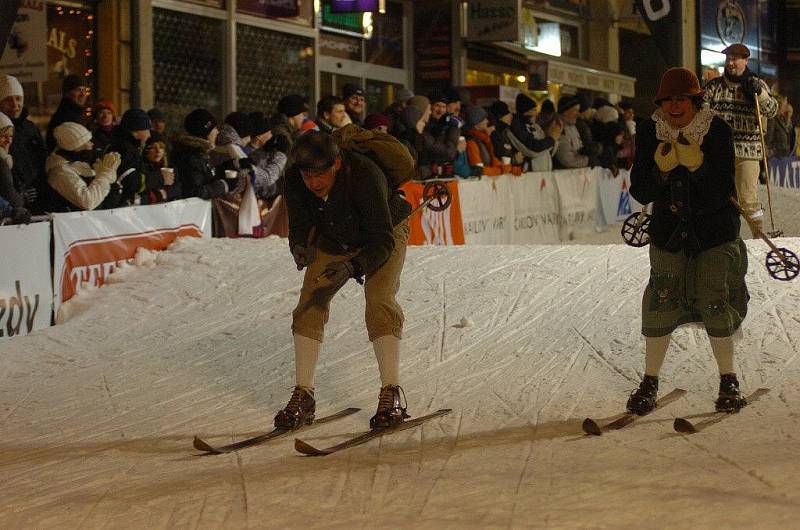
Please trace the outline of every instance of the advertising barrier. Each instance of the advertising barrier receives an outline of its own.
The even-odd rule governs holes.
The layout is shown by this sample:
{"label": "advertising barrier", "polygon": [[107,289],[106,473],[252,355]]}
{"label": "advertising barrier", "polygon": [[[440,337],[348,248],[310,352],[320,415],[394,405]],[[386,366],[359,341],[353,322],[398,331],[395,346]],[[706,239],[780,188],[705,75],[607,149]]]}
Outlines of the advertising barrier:
{"label": "advertising barrier", "polygon": [[20,335],[25,335],[34,330],[50,326],[53,297],[50,262],[50,223],[43,222],[26,225],[17,225],[0,227],[0,247],[3,255],[0,270],[0,339]]}
{"label": "advertising barrier", "polygon": [[800,189],[800,158],[793,156],[790,157],[769,159],[769,170],[771,183],[778,186],[797,189]]}
{"label": "advertising barrier", "polygon": [[641,210],[641,205],[629,194],[630,184],[630,170],[620,170],[615,177],[609,169],[602,169],[598,179],[598,192],[600,211],[597,219],[599,227],[622,222],[633,212]]}
{"label": "advertising barrier", "polygon": [[[460,203],[459,184],[456,180],[448,180],[447,185],[451,195],[452,201],[448,209],[438,212],[425,208],[420,212],[411,217],[409,221],[410,225],[409,245],[463,245],[465,240],[461,222],[462,215]],[[414,182],[408,182],[401,187],[408,201],[414,209],[424,201],[423,195],[424,183]]]}
{"label": "advertising barrier", "polygon": [[103,284],[107,275],[114,271],[120,264],[134,258],[139,247],[155,250],[165,250],[177,237],[186,236],[211,238],[211,202],[198,199],[186,199],[155,205],[131,207],[109,210],[75,212],[53,215],[53,231],[55,243],[53,281],[56,312],[62,303],[70,299],[83,283],[99,287]]}

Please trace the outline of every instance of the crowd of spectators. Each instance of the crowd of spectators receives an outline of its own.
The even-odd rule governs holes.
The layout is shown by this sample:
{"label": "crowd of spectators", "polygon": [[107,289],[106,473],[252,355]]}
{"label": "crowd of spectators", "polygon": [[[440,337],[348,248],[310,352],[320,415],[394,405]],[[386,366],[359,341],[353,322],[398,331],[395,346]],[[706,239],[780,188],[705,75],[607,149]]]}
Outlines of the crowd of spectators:
{"label": "crowd of spectators", "polygon": [[[310,129],[331,133],[351,123],[380,134],[390,134],[402,142],[416,161],[416,179],[493,176],[507,173],[601,166],[616,173],[619,168],[629,168],[634,157],[637,119],[629,102],[614,104],[603,98],[564,96],[555,104],[549,99],[539,103],[521,92],[512,103],[498,100],[485,107],[467,103],[463,93],[453,88],[417,95],[405,88],[398,91],[396,101],[382,113],[365,114],[365,94],[362,86],[346,85],[341,95],[326,95],[317,102],[313,119],[309,115],[308,101],[299,94],[286,95],[278,103],[276,112],[269,116],[259,111],[229,113],[221,122],[206,109],[198,108],[187,114],[177,131],[168,136],[165,115],[157,109],[129,109],[119,116],[112,102],[100,98],[90,105],[88,81],[73,74],[63,79],[63,96],[43,135],[28,118],[22,85],[11,75],[0,76],[0,216],[11,222],[26,222],[35,214],[157,203],[182,198],[224,199],[227,204],[237,204],[249,182],[258,200],[268,206],[281,192],[281,184],[295,139]],[[770,156],[786,156],[794,151],[795,140],[791,105],[784,101],[778,116],[770,122],[767,135]]]}

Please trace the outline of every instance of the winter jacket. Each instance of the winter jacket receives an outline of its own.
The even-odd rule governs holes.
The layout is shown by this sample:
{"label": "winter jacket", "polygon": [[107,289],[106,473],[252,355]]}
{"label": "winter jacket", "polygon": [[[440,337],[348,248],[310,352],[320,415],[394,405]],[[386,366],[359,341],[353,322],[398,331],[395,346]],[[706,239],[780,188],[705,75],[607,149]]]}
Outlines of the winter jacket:
{"label": "winter jacket", "polygon": [[788,120],[781,116],[777,117],[769,121],[765,142],[767,146],[768,156],[773,157],[788,157],[794,153],[796,141],[796,133],[793,124]]}
{"label": "winter jacket", "polygon": [[287,155],[276,149],[268,149],[266,145],[251,152],[250,157],[253,161],[253,168],[255,176],[254,189],[257,198],[268,200],[274,197],[278,194],[278,182],[283,175],[286,169],[288,161]]}
{"label": "winter jacket", "polygon": [[580,134],[576,126],[565,123],[563,130],[554,159],[556,167],[560,169],[580,168],[589,166],[590,159],[587,155],[581,154],[584,146],[581,139]]}
{"label": "winter jacket", "polygon": [[489,135],[484,132],[473,128],[465,131],[465,135],[467,139],[467,155],[469,164],[473,169],[477,166],[482,168],[482,174],[489,176],[497,176],[503,174],[503,166],[501,161],[495,156],[493,146]]}
{"label": "winter jacket", "polygon": [[433,162],[438,164],[451,163],[455,160],[460,132],[458,121],[449,114],[446,114],[438,120],[431,120],[422,133],[430,137],[427,141],[427,148],[430,152],[431,158]]}
{"label": "winter jacket", "polygon": [[64,96],[59,105],[48,123],[46,135],[46,143],[48,152],[52,152],[57,146],[53,131],[59,125],[66,122],[72,122],[80,124],[84,124],[86,121],[85,107],[79,105]]}
{"label": "winter jacket", "polygon": [[106,170],[98,174],[87,161],[69,161],[70,154],[57,150],[48,157],[46,165],[48,174],[48,183],[67,202],[60,204],[50,205],[49,211],[88,210],[98,209],[109,194],[112,184],[116,179],[116,173],[111,170]]}
{"label": "winter jacket", "polygon": [[222,176],[225,170],[232,170],[237,172],[236,182],[226,178],[230,193],[240,193],[244,191],[246,182],[251,176],[252,161],[249,155],[250,149],[243,144],[240,136],[232,126],[226,124],[221,127],[216,141],[217,145],[209,153],[209,162],[215,170],[215,174]]}
{"label": "winter jacket", "polygon": [[[756,117],[755,103],[751,97],[747,95],[744,88],[754,74],[747,68],[744,74],[734,82],[724,75],[710,80],[705,87],[704,99],[709,105],[733,130],[735,150],[735,156],[742,159],[761,160],[763,156],[760,133],[760,126]],[[770,95],[769,90],[763,80],[759,80],[762,87],[761,93],[758,97],[762,119],[772,118],[777,114],[778,108],[777,101]]]}
{"label": "winter jacket", "polygon": [[679,165],[665,175],[655,163],[654,155],[661,142],[656,135],[656,122],[652,120],[645,122],[637,132],[637,147],[635,160],[631,173],[630,194],[642,204],[653,203],[653,211],[648,231],[652,244],[672,252],[684,250],[690,255],[739,238],[740,220],[738,212],[729,199],[736,196],[734,180],[734,145],[732,129],[720,118],[708,111],[709,128],[700,145],[703,156],[702,164],[695,172],[690,172],[685,166]]}
{"label": "winter jacket", "polygon": [[143,149],[139,141],[128,131],[118,126],[112,131],[111,142],[107,150],[119,153],[121,157],[121,162],[117,170],[117,180],[122,186],[121,205],[128,205],[133,203],[135,195],[141,193],[146,188],[146,173],[144,167]]}
{"label": "winter jacket", "polygon": [[552,159],[558,147],[554,139],[546,135],[539,125],[531,122],[523,115],[517,115],[513,117],[511,125],[506,130],[506,137],[512,147],[512,154],[518,152],[522,154],[528,162],[532,171],[552,171]]}
{"label": "winter jacket", "polygon": [[92,135],[92,142],[96,150],[103,152],[111,143],[113,139],[112,135],[114,128],[113,126],[105,127],[95,126],[91,129]]}
{"label": "winter jacket", "polygon": [[389,190],[386,178],[377,165],[365,156],[349,151],[342,151],[343,165],[337,174],[333,187],[326,200],[316,197],[305,185],[298,169],[294,166],[286,173],[286,195],[289,218],[289,243],[291,248],[298,244],[307,246],[311,227],[315,227],[317,245],[325,252],[340,255],[359,250],[358,254],[351,260],[362,273],[368,275],[378,269],[389,257],[394,247],[392,221],[389,204]]}
{"label": "winter jacket", "polygon": [[[22,112],[18,118],[11,120],[14,126],[14,138],[9,150],[10,154],[14,161],[12,169],[15,189],[20,192],[27,188],[36,188],[41,199],[47,188],[47,173],[45,167],[45,162],[49,153],[39,130],[35,124],[27,119],[28,113],[27,108],[23,108]],[[31,208],[36,213],[44,212],[38,200]]]}
{"label": "winter jacket", "polygon": [[180,182],[183,198],[198,197],[205,199],[221,197],[229,193],[229,187],[224,178],[217,177],[210,163],[209,154],[213,146],[206,139],[186,134],[182,134],[173,139],[171,157],[175,173],[176,182]]}

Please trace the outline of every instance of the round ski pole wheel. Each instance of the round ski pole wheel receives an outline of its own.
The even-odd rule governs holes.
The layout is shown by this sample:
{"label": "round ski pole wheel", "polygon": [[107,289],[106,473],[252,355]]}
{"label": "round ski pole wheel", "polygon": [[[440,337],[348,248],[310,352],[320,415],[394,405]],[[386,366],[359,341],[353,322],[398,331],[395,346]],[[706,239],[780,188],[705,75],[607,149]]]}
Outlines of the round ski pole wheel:
{"label": "round ski pole wheel", "polygon": [[650,220],[650,215],[643,211],[641,212],[636,212],[628,216],[625,220],[622,227],[621,232],[622,237],[626,244],[635,247],[643,247],[649,244],[650,240],[648,231]]}
{"label": "round ski pole wheel", "polygon": [[452,201],[452,197],[449,189],[446,183],[440,182],[429,182],[424,185],[422,197],[423,199],[423,204],[426,204],[429,209],[433,211],[444,211],[449,207]]}
{"label": "round ski pole wheel", "polygon": [[795,253],[785,248],[777,248],[767,253],[765,261],[765,265],[770,276],[775,279],[781,281],[791,281],[800,274],[800,261]]}

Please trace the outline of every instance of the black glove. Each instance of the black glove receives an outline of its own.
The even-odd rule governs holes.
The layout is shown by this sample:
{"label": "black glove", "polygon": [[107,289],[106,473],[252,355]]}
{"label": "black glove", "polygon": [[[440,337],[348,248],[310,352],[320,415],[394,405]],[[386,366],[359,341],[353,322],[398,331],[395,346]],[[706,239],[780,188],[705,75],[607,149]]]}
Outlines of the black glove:
{"label": "black glove", "polygon": [[37,200],[38,196],[38,189],[31,187],[30,188],[26,188],[22,190],[22,194],[24,199],[24,204],[29,205],[33,203]]}
{"label": "black glove", "polygon": [[314,261],[316,252],[315,246],[308,247],[298,244],[296,244],[291,251],[298,270],[299,271],[308,266]]}
{"label": "black glove", "polygon": [[15,224],[29,224],[31,221],[31,215],[29,211],[25,208],[14,208],[12,212],[12,219]]}
{"label": "black glove", "polygon": [[276,150],[288,155],[290,148],[290,142],[289,138],[282,134],[278,134],[271,139],[273,146]]}
{"label": "black glove", "polygon": [[761,94],[763,88],[761,80],[755,76],[750,76],[744,81],[743,86],[743,90],[748,97],[753,98]]}
{"label": "black glove", "polygon": [[238,160],[238,165],[239,169],[252,169],[254,165],[252,159],[248,158],[243,158]]}
{"label": "black glove", "polygon": [[334,261],[327,266],[323,274],[330,284],[331,288],[338,289],[346,283],[348,279],[356,277],[355,273],[356,273],[353,263],[349,261]]}

